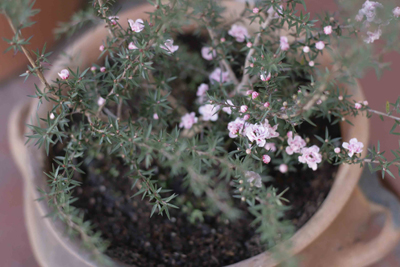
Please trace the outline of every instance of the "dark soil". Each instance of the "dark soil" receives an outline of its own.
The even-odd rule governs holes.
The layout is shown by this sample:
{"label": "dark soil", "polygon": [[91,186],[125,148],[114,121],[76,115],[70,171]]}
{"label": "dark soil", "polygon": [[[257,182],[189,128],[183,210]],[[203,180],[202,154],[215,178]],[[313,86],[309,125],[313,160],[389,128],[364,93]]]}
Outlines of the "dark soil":
{"label": "dark soil", "polygon": [[[82,168],[86,174],[75,177],[83,184],[73,193],[80,199],[72,205],[83,209],[86,219],[94,223],[106,239],[111,243],[105,254],[122,262],[136,266],[218,266],[230,264],[243,260],[260,253],[266,249],[260,243],[254,228],[250,227],[253,217],[246,211],[241,219],[233,222],[224,221],[220,216],[212,217],[204,216],[204,222],[190,223],[187,216],[182,210],[170,209],[171,219],[156,215],[150,218],[151,206],[146,199],[142,201],[140,196],[130,198],[137,189],[131,190],[132,181],[128,178],[124,178],[124,167],[115,159],[102,158],[93,160],[90,164],[83,164]],[[292,172],[287,175],[276,172],[271,173],[275,180],[266,185],[272,185],[282,190],[289,188],[284,197],[288,199],[292,208],[286,214],[285,218],[291,220],[297,229],[304,225],[319,208],[329,191],[338,167],[324,162],[315,172],[299,164],[297,173]],[[311,137],[316,134],[324,137],[325,127],[302,126],[301,132]],[[338,126],[329,126],[330,137],[338,137],[340,133]],[[119,174],[112,176],[108,174],[111,167],[117,167]],[[172,189],[182,195],[182,187]],[[317,121],[317,125],[327,125],[326,121]],[[311,142],[315,144],[320,143],[312,137]],[[242,211],[246,210],[244,204],[240,204]],[[54,148],[57,155],[60,149]]]}

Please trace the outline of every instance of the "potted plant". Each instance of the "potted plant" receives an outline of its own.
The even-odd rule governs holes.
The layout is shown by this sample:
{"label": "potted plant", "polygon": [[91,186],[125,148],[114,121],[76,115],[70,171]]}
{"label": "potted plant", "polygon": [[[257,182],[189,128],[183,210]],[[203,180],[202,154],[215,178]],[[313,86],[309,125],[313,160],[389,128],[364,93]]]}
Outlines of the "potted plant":
{"label": "potted plant", "polygon": [[[381,206],[369,203],[356,186],[364,164],[393,176],[387,168],[399,163],[387,161],[379,147],[368,150],[368,117],[375,113],[395,120],[394,132],[398,119],[393,113],[398,110],[398,100],[383,113],[370,108],[356,79],[367,65],[381,70],[380,56],[370,52],[375,40],[390,33],[389,29],[398,22],[400,8],[396,8],[388,15],[379,3],[368,1],[361,6],[355,19],[344,25],[332,17],[323,18],[320,25],[295,9],[301,1],[280,2],[264,0],[251,7],[231,1],[159,1],[115,15],[111,10],[111,1],[93,1],[93,10],[105,22],[69,46],[65,54],[44,74],[43,62],[48,62],[45,51],[32,54],[24,48],[25,42],[18,29],[30,24],[26,20],[16,21],[8,11],[10,3],[0,5],[15,32],[9,46],[26,54],[32,65],[24,75],[37,75],[40,81],[31,103],[12,113],[10,132],[13,154],[25,178],[25,209],[28,229],[35,254],[41,264],[46,266],[139,265],[211,265],[272,266],[280,262],[289,263],[295,254],[303,266],[315,266],[321,263],[320,255],[334,266],[365,266],[378,260],[391,250],[400,237],[391,220],[391,213]],[[385,223],[373,234],[369,223],[378,215],[385,215]],[[47,215],[55,220],[42,219]]]}

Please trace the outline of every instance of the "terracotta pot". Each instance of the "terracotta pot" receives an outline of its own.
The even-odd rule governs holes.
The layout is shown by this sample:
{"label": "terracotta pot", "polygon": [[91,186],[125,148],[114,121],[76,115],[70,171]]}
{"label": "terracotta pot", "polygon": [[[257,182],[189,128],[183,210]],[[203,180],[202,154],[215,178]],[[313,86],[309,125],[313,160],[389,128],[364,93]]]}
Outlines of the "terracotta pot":
{"label": "terracotta pot", "polygon": [[[291,244],[290,254],[299,256],[301,266],[366,266],[377,261],[390,252],[400,239],[400,232],[395,229],[391,217],[391,213],[384,207],[368,202],[357,186],[362,170],[358,165],[340,165],[335,180],[330,192],[318,211],[314,215],[290,240]],[[31,244],[38,262],[43,266],[91,266],[95,265],[85,251],[81,249],[79,240],[70,241],[63,233],[64,227],[61,223],[44,217],[50,210],[46,203],[34,201],[40,197],[37,188],[46,186],[46,177],[42,174],[46,159],[44,151],[31,146],[24,146],[25,139],[24,134],[27,130],[24,123],[36,113],[37,102],[33,101],[28,104],[20,107],[13,112],[9,129],[12,152],[16,162],[24,177],[24,192],[25,216]],[[80,53],[80,61],[75,63],[82,69],[90,66],[92,62],[96,62],[99,52],[93,48],[98,46],[108,33],[104,26],[99,26],[73,44],[68,50],[68,54]],[[341,123],[342,135],[344,141],[356,136],[367,147],[369,137],[369,120],[364,116],[360,116],[355,119],[349,118],[355,126],[345,123]],[[266,252],[233,265],[235,266],[274,266],[278,264],[269,252]],[[127,27],[126,18],[145,18],[144,12],[152,10],[152,6],[144,5],[128,11],[120,15],[120,23]],[[364,93],[358,84],[347,88],[356,100],[364,100]],[[46,76],[53,80],[66,62],[61,59],[55,63],[53,68]],[[239,10],[242,4],[226,0],[228,8],[227,15]],[[42,117],[51,108],[51,104],[43,104],[40,110]],[[330,63],[329,58],[325,57],[321,63],[326,66]],[[378,224],[383,218],[384,225]],[[361,156],[367,155],[365,150]],[[123,266],[116,262],[115,266]]]}
{"label": "terracotta pot", "polygon": [[[42,11],[32,18],[33,20],[38,22],[31,27],[23,29],[22,32],[23,36],[28,37],[34,35],[30,42],[31,44],[26,48],[36,50],[36,48],[41,49],[46,42],[47,46],[47,51],[51,51],[51,47],[55,42],[53,31],[56,27],[58,22],[62,21],[64,22],[69,20],[72,15],[84,2],[83,0],[71,0],[67,1],[59,0],[40,0],[35,3],[34,8]],[[0,44],[0,81],[18,73],[18,71],[22,72],[28,63],[27,59],[21,52],[14,56],[13,52],[3,53],[10,45],[1,39]],[[13,35],[13,34],[4,16],[0,15],[0,37],[4,37],[10,39]]]}

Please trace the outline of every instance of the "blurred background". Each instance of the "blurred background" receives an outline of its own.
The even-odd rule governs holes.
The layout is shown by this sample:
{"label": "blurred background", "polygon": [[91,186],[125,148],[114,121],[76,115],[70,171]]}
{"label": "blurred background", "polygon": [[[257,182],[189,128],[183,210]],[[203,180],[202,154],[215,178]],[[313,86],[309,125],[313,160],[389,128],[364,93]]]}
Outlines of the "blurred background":
{"label": "blurred background", "polygon": [[[7,134],[7,128],[10,112],[16,106],[29,100],[27,96],[34,91],[33,83],[39,83],[38,79],[34,77],[29,78],[26,82],[19,75],[26,69],[27,61],[22,52],[15,55],[11,52],[0,54],[0,168],[1,172],[0,187],[0,195],[2,199],[0,203],[0,266],[25,266],[23,267],[37,266],[29,244],[24,222],[23,211],[23,185],[21,176],[13,162],[10,153]],[[67,38],[56,41],[53,32],[59,22],[67,21],[74,12],[87,5],[87,1],[81,0],[37,0],[34,6],[42,11],[33,18],[38,22],[30,28],[24,29],[23,35],[28,36],[34,35],[28,48],[33,49],[41,47],[47,42],[48,51],[55,51],[55,55],[72,40]],[[392,101],[399,96],[400,55],[396,53],[386,55],[385,61],[392,62],[390,71],[386,71],[382,77],[378,80],[373,70],[367,73],[361,82],[371,108],[378,110],[385,110],[386,101]],[[399,146],[399,138],[395,135],[388,134],[392,126],[392,121],[381,121],[378,116],[373,116],[371,123],[371,145],[376,145],[379,139],[381,146],[381,151],[385,150],[387,158],[392,159],[390,148]],[[314,18],[316,14],[323,12],[332,12],[338,8],[335,0],[305,0],[308,10]],[[386,177],[382,182],[400,198],[400,181],[395,169],[391,171],[397,179]],[[394,252],[375,266],[400,266],[400,245]],[[0,37],[10,38],[12,34],[4,18],[0,15]],[[7,43],[1,40],[0,45],[1,52],[8,48]],[[139,2],[139,0],[129,1],[129,5]]]}

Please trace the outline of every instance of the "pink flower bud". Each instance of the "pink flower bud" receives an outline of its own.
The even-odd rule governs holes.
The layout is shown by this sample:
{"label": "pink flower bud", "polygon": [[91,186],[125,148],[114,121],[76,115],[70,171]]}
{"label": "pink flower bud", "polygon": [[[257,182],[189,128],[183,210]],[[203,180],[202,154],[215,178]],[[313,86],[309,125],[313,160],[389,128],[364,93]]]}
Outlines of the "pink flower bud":
{"label": "pink flower bud", "polygon": [[98,106],[100,106],[104,105],[105,101],[105,99],[101,97],[100,96],[97,102]]}
{"label": "pink flower bud", "polygon": [[247,90],[246,93],[247,96],[251,95],[253,92],[252,90]]}
{"label": "pink flower bud", "polygon": [[249,48],[253,47],[252,46],[252,43],[250,42],[249,42],[245,45]]}
{"label": "pink flower bud", "polygon": [[105,71],[106,73],[106,68],[104,66],[100,68],[100,71],[104,73]]}
{"label": "pink flower bud", "polygon": [[362,107],[363,106],[359,103],[355,103],[355,108],[357,109],[361,109]]}
{"label": "pink flower bud", "polygon": [[262,158],[263,162],[266,164],[270,163],[271,159],[272,158],[268,155],[263,155]]}
{"label": "pink flower bud", "polygon": [[251,154],[251,149],[246,149],[246,154]]}
{"label": "pink flower bud", "polygon": [[279,171],[282,173],[286,173],[288,170],[288,166],[285,164],[281,164],[279,167]]}
{"label": "pink flower bud", "polygon": [[310,51],[310,47],[308,46],[304,46],[303,49],[304,54],[305,53],[309,53]]}
{"label": "pink flower bud", "polygon": [[253,13],[255,14],[259,13],[259,8],[255,7],[254,9],[253,7]]}
{"label": "pink flower bud", "polygon": [[105,48],[104,45],[100,45],[99,49],[100,51],[104,51]]}
{"label": "pink flower bud", "polygon": [[340,148],[338,147],[337,146],[334,150],[334,152],[338,154],[339,152],[340,154]]}
{"label": "pink flower bud", "polygon": [[252,98],[253,100],[257,98],[259,95],[259,93],[254,91],[253,93],[252,91]]}
{"label": "pink flower bud", "polygon": [[55,116],[52,112],[49,117],[50,117],[51,121],[52,120],[56,117]]}
{"label": "pink flower bud", "polygon": [[368,104],[368,101],[363,101],[363,104],[366,106],[368,106],[369,102]]}
{"label": "pink flower bud", "polygon": [[251,115],[247,114],[245,115],[244,116],[244,120],[247,120],[251,117],[249,116]]}
{"label": "pink flower bud", "polygon": [[343,96],[340,95],[338,98],[341,102],[343,100]]}
{"label": "pink flower bud", "polygon": [[269,102],[265,102],[263,106],[267,108],[271,107],[270,106],[270,103]]}
{"label": "pink flower bud", "polygon": [[317,105],[321,105],[322,104],[322,100],[320,99],[319,98],[316,102]]}
{"label": "pink flower bud", "polygon": [[323,50],[325,46],[325,45],[323,41],[320,41],[316,43],[315,46],[318,50]]}
{"label": "pink flower bud", "polygon": [[221,43],[224,43],[226,40],[223,36],[220,40]]}
{"label": "pink flower bud", "polygon": [[63,80],[65,80],[69,78],[69,74],[70,75],[68,70],[66,69],[64,69],[59,72],[61,73],[58,73],[59,77]]}
{"label": "pink flower bud", "polygon": [[328,35],[332,34],[332,26],[325,26],[324,29],[323,28],[325,34]]}
{"label": "pink flower bud", "polygon": [[153,119],[158,120],[159,118],[158,114],[156,113],[153,114]]}
{"label": "pink flower bud", "polygon": [[313,67],[315,65],[314,61],[310,61],[309,64],[310,67]]}
{"label": "pink flower bud", "polygon": [[132,42],[130,42],[128,46],[129,51],[130,50],[134,50],[138,49],[136,45]]}
{"label": "pink flower bud", "polygon": [[91,68],[91,72],[92,70],[93,72],[97,70],[98,69],[94,66],[92,66]]}
{"label": "pink flower bud", "polygon": [[240,112],[244,113],[248,110],[248,106],[246,105],[242,105],[240,108]]}

